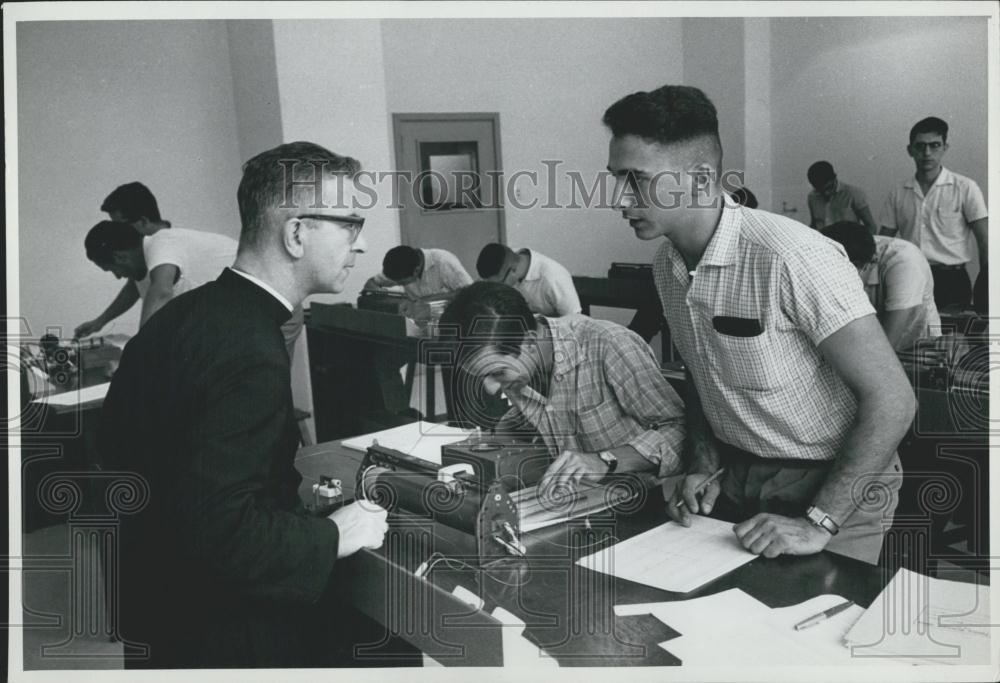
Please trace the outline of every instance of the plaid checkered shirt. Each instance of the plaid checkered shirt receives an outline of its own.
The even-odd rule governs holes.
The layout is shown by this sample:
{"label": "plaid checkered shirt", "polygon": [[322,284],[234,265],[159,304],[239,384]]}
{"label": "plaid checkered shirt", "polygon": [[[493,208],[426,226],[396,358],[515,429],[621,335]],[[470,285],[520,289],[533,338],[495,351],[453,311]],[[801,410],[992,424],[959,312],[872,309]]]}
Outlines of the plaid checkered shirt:
{"label": "plaid checkered shirt", "polygon": [[553,346],[553,361],[548,398],[528,386],[521,395],[507,396],[513,408],[501,419],[501,424],[529,423],[541,436],[555,455],[565,450],[594,453],[626,445],[632,446],[642,457],[659,464],[659,477],[679,472],[685,429],[683,402],[662,375],[650,347],[635,333],[617,324],[576,314],[560,318],[539,317],[539,323],[548,325]]}
{"label": "plaid checkered shirt", "polygon": [[840,246],[795,221],[769,213],[740,207],[727,200],[718,226],[692,277],[678,251],[666,239],[654,259],[654,278],[673,340],[694,380],[706,418],[718,439],[762,457],[829,461],[838,453],[855,421],[857,403],[854,395],[816,347],[826,338],[851,321],[874,313],[856,270]]}

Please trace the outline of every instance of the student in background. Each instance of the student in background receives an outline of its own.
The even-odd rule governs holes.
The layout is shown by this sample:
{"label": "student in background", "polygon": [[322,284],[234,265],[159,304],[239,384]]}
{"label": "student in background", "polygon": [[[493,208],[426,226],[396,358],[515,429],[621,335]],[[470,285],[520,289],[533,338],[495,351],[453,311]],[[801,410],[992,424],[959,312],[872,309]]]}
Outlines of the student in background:
{"label": "student in background", "polygon": [[878,233],[878,228],[870,210],[866,194],[859,188],[840,181],[830,163],[826,161],[817,161],[807,169],[807,178],[813,189],[808,196],[808,205],[810,213],[810,224],[813,229],[821,230],[826,226],[841,221],[853,220],[864,224],[871,234]]}
{"label": "student in background", "polygon": [[[687,473],[666,504],[669,517],[689,525],[691,513],[711,514],[737,522],[733,531],[745,549],[770,557],[785,554],[811,554],[826,549],[875,564],[879,556],[883,537],[898,501],[902,470],[895,450],[913,419],[915,400],[908,379],[880,327],[855,271],[838,246],[814,231],[795,228],[796,222],[770,212],[737,208],[719,185],[722,150],[715,107],[702,91],[692,87],[668,85],[651,92],[637,92],[617,101],[602,118],[611,131],[608,168],[616,179],[617,206],[638,240],[662,242],[653,262],[654,277],[674,342],[689,372]],[[722,467],[725,473],[698,498],[698,487]],[[869,487],[878,488],[881,506],[863,506]]]}
{"label": "student in background", "polygon": [[940,336],[940,320],[934,300],[934,285],[930,267],[918,248],[905,240],[884,236],[872,236],[863,225],[844,220],[824,228],[821,234],[843,245],[849,259],[857,269],[865,290],[890,343],[896,351],[911,351],[918,339]]}
{"label": "student in background", "polygon": [[149,236],[161,229],[170,228],[172,223],[161,218],[156,198],[148,188],[140,182],[136,181],[119,186],[106,197],[101,206],[101,211],[107,213],[112,221],[128,223],[142,235]]}
{"label": "student in background", "polygon": [[[100,210],[108,214],[111,221],[129,224],[143,235],[148,236],[163,228],[169,228],[171,224],[161,218],[155,197],[145,185],[136,181],[119,186],[106,197],[101,205]],[[96,333],[106,324],[131,308],[139,298],[133,282],[129,280],[101,316],[78,326],[74,332],[74,338],[84,337]]]}
{"label": "student in background", "polygon": [[454,254],[442,249],[430,249],[416,248],[403,245],[390,249],[384,257],[382,273],[374,276],[366,282],[364,289],[382,289],[401,285],[408,298],[415,299],[454,291],[474,282]]}
{"label": "student in background", "polygon": [[881,216],[881,234],[902,237],[918,246],[930,264],[934,280],[935,301],[938,309],[953,305],[967,307],[972,297],[972,284],[965,265],[973,259],[968,234],[974,235],[979,251],[980,278],[987,279],[987,243],[988,223],[987,208],[981,191],[975,181],[945,168],[941,161],[948,149],[948,124],[937,117],[927,117],[911,127],[907,152],[915,162],[916,174],[893,189],[887,200]]}
{"label": "student in background", "polygon": [[[413,300],[436,295],[454,292],[472,283],[472,279],[455,255],[443,249],[417,248],[402,245],[390,249],[383,258],[383,268],[381,273],[370,278],[364,286],[365,290],[376,290],[401,285],[407,297]],[[390,414],[410,414],[410,397],[405,390],[405,385],[400,375],[400,367],[406,363],[405,355],[397,351],[380,349],[373,353],[374,372],[383,398],[383,405]]]}
{"label": "student in background", "polygon": [[220,234],[181,229],[158,230],[150,236],[144,236],[126,222],[102,221],[91,229],[84,240],[87,257],[98,267],[120,279],[128,279],[123,291],[127,293],[125,297],[119,296],[95,319],[76,327],[76,337],[96,332],[112,320],[127,312],[139,299],[143,300],[140,322],[141,327],[168,301],[179,294],[213,280],[236,259],[237,241]]}
{"label": "student in background", "polygon": [[569,271],[559,263],[535,250],[526,248],[516,251],[505,245],[491,242],[482,248],[477,260],[477,272],[484,280],[506,284],[515,288],[521,293],[534,313],[552,317],[558,317],[581,312],[582,308]]}
{"label": "student in background", "polygon": [[[150,190],[140,182],[136,181],[119,186],[104,199],[100,209],[108,214],[112,221],[131,225],[139,234],[148,237],[171,227],[172,223],[161,217],[156,198]],[[102,316],[82,324],[75,331],[76,339],[98,332],[103,325],[130,309],[138,297],[131,279],[125,285]],[[304,325],[303,307],[297,306],[291,317],[281,327],[290,359]],[[202,257],[192,253],[188,256],[198,260],[205,257],[210,261],[216,257],[218,247],[208,246],[209,251]],[[165,288],[158,294],[154,290],[154,298],[168,299]],[[183,237],[179,239],[183,244],[190,241]],[[208,278],[213,280],[217,272]],[[231,265],[232,260],[222,266]],[[150,307],[157,307],[154,301]],[[103,319],[103,324],[96,325]],[[235,246],[232,253],[235,257]],[[235,241],[229,240],[234,246]]]}

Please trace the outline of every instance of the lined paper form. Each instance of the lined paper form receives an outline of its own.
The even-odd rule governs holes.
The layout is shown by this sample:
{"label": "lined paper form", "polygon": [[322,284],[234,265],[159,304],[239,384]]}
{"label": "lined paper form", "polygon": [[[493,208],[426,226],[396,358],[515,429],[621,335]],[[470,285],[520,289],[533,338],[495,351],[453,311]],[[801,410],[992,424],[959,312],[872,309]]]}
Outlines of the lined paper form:
{"label": "lined paper form", "polygon": [[675,592],[689,592],[758,557],[743,548],[732,531],[733,524],[693,514],[691,528],[672,522],[668,522],[636,536],[578,560],[577,564],[589,569],[664,590]]}

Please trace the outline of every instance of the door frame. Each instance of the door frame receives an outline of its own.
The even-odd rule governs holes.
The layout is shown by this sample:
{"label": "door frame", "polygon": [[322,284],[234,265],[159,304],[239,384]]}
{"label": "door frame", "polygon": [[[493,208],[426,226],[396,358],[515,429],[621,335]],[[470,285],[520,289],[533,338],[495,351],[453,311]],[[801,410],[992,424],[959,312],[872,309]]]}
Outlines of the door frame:
{"label": "door frame", "polygon": [[[404,123],[455,121],[490,121],[493,134],[493,142],[498,170],[505,175],[503,167],[500,137],[500,116],[498,112],[452,112],[450,113],[393,113],[392,118],[395,162],[397,172],[402,168],[402,138],[399,124]],[[495,190],[498,196],[498,207],[490,210],[498,212],[499,242],[506,245],[506,215],[504,206],[503,183],[501,180]],[[408,246],[407,233],[407,212],[405,208],[400,211],[399,219],[400,229],[400,244]],[[478,211],[483,209],[466,209],[466,211]]]}

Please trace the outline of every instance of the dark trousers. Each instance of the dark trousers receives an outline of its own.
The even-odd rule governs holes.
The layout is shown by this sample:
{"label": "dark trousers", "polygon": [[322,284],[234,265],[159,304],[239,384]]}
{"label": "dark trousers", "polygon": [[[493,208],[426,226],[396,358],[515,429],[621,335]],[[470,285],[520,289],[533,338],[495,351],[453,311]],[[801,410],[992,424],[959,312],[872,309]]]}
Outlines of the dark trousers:
{"label": "dark trousers", "polygon": [[936,307],[940,310],[946,307],[958,305],[963,308],[968,308],[972,298],[972,283],[965,267],[941,266],[932,265],[931,268],[934,281],[934,295]]}

